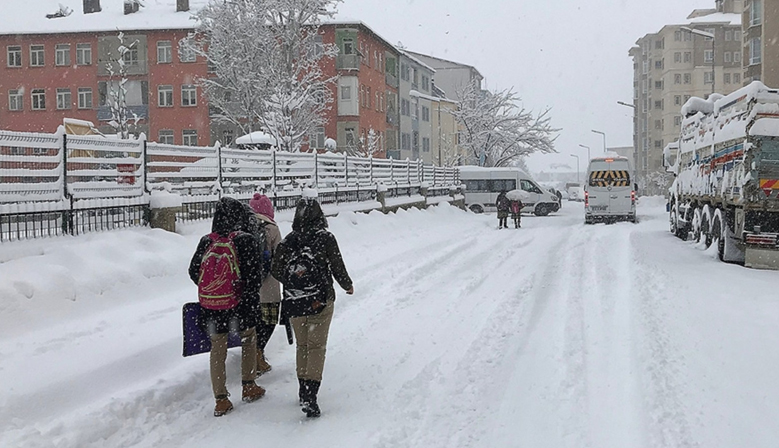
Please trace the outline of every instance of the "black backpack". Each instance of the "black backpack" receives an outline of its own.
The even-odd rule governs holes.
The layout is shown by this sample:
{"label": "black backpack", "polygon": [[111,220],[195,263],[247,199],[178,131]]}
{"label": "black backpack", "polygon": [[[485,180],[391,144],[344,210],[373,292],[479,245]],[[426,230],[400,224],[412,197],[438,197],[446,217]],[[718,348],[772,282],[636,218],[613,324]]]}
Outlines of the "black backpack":
{"label": "black backpack", "polygon": [[323,310],[327,300],[327,270],[316,256],[309,242],[302,242],[295,247],[289,247],[290,255],[284,269],[282,282],[284,286],[284,295],[282,301],[282,314],[283,318],[298,317],[318,314]]}
{"label": "black backpack", "polygon": [[253,235],[263,249],[262,260],[262,280],[264,281],[270,272],[272,254],[268,246],[268,240],[266,230],[266,222],[260,219],[252,212],[250,212],[247,222],[245,231]]}

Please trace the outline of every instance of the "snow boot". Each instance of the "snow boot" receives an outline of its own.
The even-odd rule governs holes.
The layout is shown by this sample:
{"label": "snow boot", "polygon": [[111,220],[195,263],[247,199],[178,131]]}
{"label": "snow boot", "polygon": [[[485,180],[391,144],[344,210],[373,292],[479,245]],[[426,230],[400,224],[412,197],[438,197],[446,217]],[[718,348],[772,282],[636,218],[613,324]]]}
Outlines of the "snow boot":
{"label": "snow boot", "polygon": [[214,411],[214,417],[220,417],[228,413],[233,410],[233,405],[229,399],[225,396],[221,396],[216,398],[216,403]]}
{"label": "snow boot", "polygon": [[304,380],[306,385],[305,390],[305,395],[302,410],[308,418],[316,418],[320,416],[321,412],[317,402],[317,397],[321,382],[312,380]]}
{"label": "snow boot", "polygon": [[299,400],[299,404],[302,406],[305,402],[307,395],[307,380],[302,379],[298,378],[299,386],[299,394],[298,392]]}
{"label": "snow boot", "polygon": [[249,403],[257,400],[264,396],[266,391],[261,387],[257,385],[254,381],[243,381],[242,397],[242,401]]}
{"label": "snow boot", "polygon": [[264,356],[264,351],[257,349],[257,375],[258,377],[272,370],[272,365],[268,364]]}

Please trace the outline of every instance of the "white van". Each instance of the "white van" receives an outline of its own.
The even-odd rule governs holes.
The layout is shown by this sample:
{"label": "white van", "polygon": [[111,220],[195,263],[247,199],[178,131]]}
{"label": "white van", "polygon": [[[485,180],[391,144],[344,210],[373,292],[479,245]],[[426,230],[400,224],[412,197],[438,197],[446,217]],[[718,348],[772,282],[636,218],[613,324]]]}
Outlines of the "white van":
{"label": "white van", "polygon": [[470,210],[476,213],[482,213],[486,211],[495,211],[495,205],[498,194],[502,191],[509,191],[519,189],[529,193],[530,200],[523,204],[522,212],[531,212],[539,216],[545,216],[560,209],[559,199],[549,191],[543,188],[533,179],[521,169],[512,167],[504,168],[491,168],[472,166],[460,166],[459,171],[460,181],[465,185],[465,203]]}
{"label": "white van", "polygon": [[627,220],[636,223],[636,195],[633,182],[633,172],[627,158],[618,156],[610,157],[593,158],[589,164],[585,189],[585,223],[590,224],[600,221],[608,221]]}

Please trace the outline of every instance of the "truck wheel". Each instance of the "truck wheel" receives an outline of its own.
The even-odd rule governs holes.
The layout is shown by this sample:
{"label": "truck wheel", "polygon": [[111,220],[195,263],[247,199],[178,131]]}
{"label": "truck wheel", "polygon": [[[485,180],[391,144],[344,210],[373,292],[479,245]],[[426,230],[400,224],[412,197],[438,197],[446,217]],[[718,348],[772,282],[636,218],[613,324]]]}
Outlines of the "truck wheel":
{"label": "truck wheel", "polygon": [[669,215],[670,227],[670,232],[675,235],[678,236],[678,227],[677,214],[676,210],[672,208]]}
{"label": "truck wheel", "polygon": [[712,245],[714,233],[712,232],[711,219],[709,213],[702,213],[701,220],[701,233],[703,237],[704,241],[705,248],[708,249]]}
{"label": "truck wheel", "polygon": [[721,262],[743,264],[745,260],[745,253],[742,249],[738,247],[735,236],[723,216],[724,212],[717,210],[715,213],[715,219],[719,218],[720,226],[718,236],[718,256]]}
{"label": "truck wheel", "polygon": [[696,208],[693,213],[693,217],[692,228],[694,241],[697,243],[701,241],[702,227],[702,214],[700,209]]}

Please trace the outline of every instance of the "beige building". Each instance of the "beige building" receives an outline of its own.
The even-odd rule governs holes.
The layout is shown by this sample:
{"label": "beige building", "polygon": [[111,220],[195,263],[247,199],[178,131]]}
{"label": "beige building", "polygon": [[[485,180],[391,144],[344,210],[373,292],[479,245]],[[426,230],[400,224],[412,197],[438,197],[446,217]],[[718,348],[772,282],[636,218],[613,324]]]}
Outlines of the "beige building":
{"label": "beige building", "polygon": [[746,0],[742,20],[743,26],[744,84],[757,80],[761,81],[768,86],[774,88],[779,88],[779,0]]}
{"label": "beige building", "polygon": [[453,100],[445,98],[436,98],[432,103],[432,111],[431,115],[433,133],[432,138],[432,159],[434,164],[440,166],[449,166],[458,165],[465,159],[465,155],[457,144],[458,126],[456,119],[452,113],[457,107],[457,103]]}
{"label": "beige building", "polygon": [[[741,15],[743,8],[742,1],[725,0],[716,2],[716,9],[696,10],[691,13],[684,24],[667,25],[656,33],[648,34],[638,40],[629,53],[634,62],[634,156],[637,178],[643,190],[652,193],[662,193],[664,189],[662,185],[652,186],[647,182],[654,174],[663,172],[662,153],[666,144],[677,139],[681,129],[681,107],[692,96],[706,98],[714,91],[724,94],[731,93],[743,84]],[[696,32],[714,35],[714,39],[701,35]]]}

